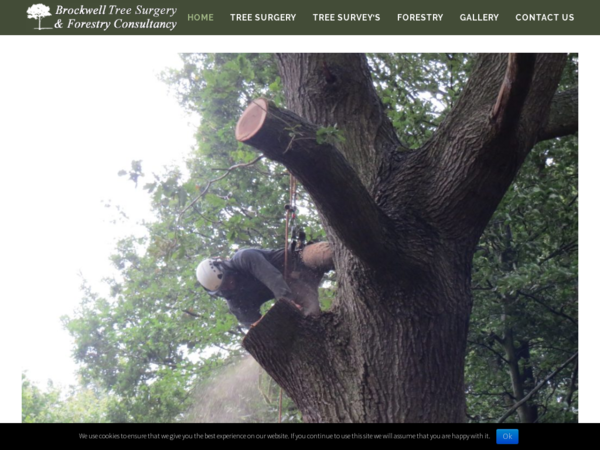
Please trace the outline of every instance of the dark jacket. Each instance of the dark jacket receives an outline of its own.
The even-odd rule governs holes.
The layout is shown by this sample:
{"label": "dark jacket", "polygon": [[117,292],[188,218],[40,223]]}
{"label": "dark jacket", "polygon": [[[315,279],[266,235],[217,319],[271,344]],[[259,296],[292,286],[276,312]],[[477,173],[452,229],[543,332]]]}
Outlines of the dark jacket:
{"label": "dark jacket", "polygon": [[[249,326],[261,318],[260,306],[266,302],[273,299],[287,298],[292,299],[292,293],[288,285],[283,278],[284,250],[241,249],[235,253],[232,259],[223,263],[224,277],[235,276],[235,288],[229,291],[220,291],[216,294],[226,299],[230,310],[238,319],[242,325]],[[288,257],[293,258],[293,251]]]}

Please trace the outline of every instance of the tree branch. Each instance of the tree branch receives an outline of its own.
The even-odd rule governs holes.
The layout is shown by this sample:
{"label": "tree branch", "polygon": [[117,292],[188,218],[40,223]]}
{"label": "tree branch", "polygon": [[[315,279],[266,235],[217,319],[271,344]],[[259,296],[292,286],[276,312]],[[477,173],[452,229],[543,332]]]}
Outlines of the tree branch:
{"label": "tree branch", "polygon": [[428,193],[433,202],[430,214],[430,221],[438,226],[447,237],[456,238],[468,236],[474,245],[515,177],[526,156],[537,141],[540,131],[547,122],[549,108],[564,67],[565,54],[509,55],[485,54],[478,57],[471,76],[456,106],[423,149],[427,153],[432,165]]}
{"label": "tree branch", "polygon": [[336,126],[343,132],[346,139],[344,143],[337,144],[337,148],[353,168],[363,184],[370,193],[377,181],[379,167],[387,164],[387,158],[401,146],[395,130],[375,89],[371,75],[371,70],[365,55],[354,53],[301,54],[297,53],[277,54],[279,71],[286,91],[287,108],[317,126]]}
{"label": "tree branch", "polygon": [[505,420],[515,411],[523,404],[528,400],[540,389],[549,381],[561,371],[578,356],[578,352],[575,352],[572,356],[553,372],[543,380],[534,387],[529,393],[513,406],[499,419],[497,423],[501,423]]}
{"label": "tree branch", "polygon": [[557,93],[552,100],[550,115],[547,122],[541,131],[538,137],[538,142],[559,137],[573,134],[578,131],[578,88],[573,89]]}
{"label": "tree branch", "polygon": [[573,241],[566,243],[539,262],[539,265],[541,265],[555,257],[558,256],[564,252],[569,252],[574,249],[578,248],[578,240],[573,240]]}
{"label": "tree branch", "polygon": [[520,290],[517,290],[517,293],[533,300],[554,314],[564,318],[570,321],[576,327],[578,327],[578,324],[573,318],[566,314],[556,310],[552,308],[537,298],[533,295],[524,292]]}
{"label": "tree branch", "polygon": [[180,212],[178,216],[178,220],[180,220],[184,213],[196,204],[200,199],[204,197],[208,191],[212,184],[226,177],[233,170],[241,167],[245,167],[250,166],[256,163],[264,157],[264,155],[260,155],[248,163],[235,164],[227,169],[218,169],[221,170],[226,170],[226,172],[222,175],[209,181],[203,191]]}
{"label": "tree branch", "polygon": [[493,354],[507,364],[508,364],[508,360],[498,352],[491,347],[481,342],[473,341],[468,339],[468,343],[475,345],[478,345],[493,353]]}
{"label": "tree branch", "polygon": [[569,389],[566,400],[567,405],[571,406],[573,396],[577,388],[576,387],[576,380],[578,372],[578,362],[576,362],[571,376],[571,380],[569,385]]}
{"label": "tree branch", "polygon": [[372,268],[381,269],[398,266],[398,257],[405,260],[407,273],[417,262],[417,258],[411,259],[406,253],[404,259],[385,242],[394,242],[398,239],[389,239],[396,234],[392,222],[381,210],[370,195],[351,166],[341,153],[331,144],[317,142],[317,128],[292,112],[278,108],[272,103],[264,99],[256,99],[246,110],[238,122],[235,138],[263,152],[268,158],[283,163],[303,185],[314,201],[330,232],[334,229],[336,235],[349,250],[356,256]]}
{"label": "tree branch", "polygon": [[195,313],[190,309],[183,309],[181,311],[193,317],[200,318],[202,318],[202,316]]}
{"label": "tree branch", "polygon": [[[279,386],[285,390],[303,413],[303,421],[308,422],[321,422],[322,411],[332,407],[317,401],[318,409],[314,408],[314,397],[323,398],[323,393],[315,391],[315,387],[320,386],[338,393],[342,398],[345,394],[337,381],[338,372],[335,368],[335,362],[328,349],[323,314],[317,318],[304,316],[291,301],[281,299],[255,324],[251,327],[241,344],[269,374]],[[302,391],[300,397],[292,395]]]}

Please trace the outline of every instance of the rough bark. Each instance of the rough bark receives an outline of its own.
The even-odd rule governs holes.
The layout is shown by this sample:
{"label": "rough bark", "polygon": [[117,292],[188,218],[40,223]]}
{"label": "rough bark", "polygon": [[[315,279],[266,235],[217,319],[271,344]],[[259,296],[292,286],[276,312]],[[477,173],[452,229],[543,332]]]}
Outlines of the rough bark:
{"label": "rough bark", "polygon": [[578,89],[572,89],[563,92],[557,93],[552,102],[549,118],[538,138],[538,141],[551,139],[576,133],[578,129]]}
{"label": "rough bark", "polygon": [[[365,57],[352,54],[285,54],[278,57],[280,71],[288,97],[288,111],[261,101],[264,118],[254,123],[253,133],[242,133],[238,138],[285,165],[302,183],[315,201],[331,244],[338,280],[338,292],[332,310],[317,317],[304,317],[291,305],[279,301],[247,335],[243,345],[291,396],[308,422],[462,422],[465,416],[463,372],[468,323],[471,308],[470,271],[475,244],[531,148],[555,122],[548,116],[565,59],[564,55],[481,55],[457,105],[427,144],[417,150],[403,149],[375,91]],[[346,138],[334,144],[317,143],[318,127],[337,125]]]}

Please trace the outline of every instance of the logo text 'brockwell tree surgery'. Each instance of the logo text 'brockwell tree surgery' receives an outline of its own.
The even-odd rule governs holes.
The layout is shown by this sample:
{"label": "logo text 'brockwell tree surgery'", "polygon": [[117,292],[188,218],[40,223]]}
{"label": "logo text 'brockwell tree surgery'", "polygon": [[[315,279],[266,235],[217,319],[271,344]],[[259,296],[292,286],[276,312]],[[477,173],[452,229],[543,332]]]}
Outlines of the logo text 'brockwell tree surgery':
{"label": "logo text 'brockwell tree surgery'", "polygon": [[41,19],[51,15],[50,11],[50,7],[46,6],[42,4],[35,4],[28,8],[27,13],[29,19],[38,19],[38,28],[33,28],[38,30],[47,29],[53,29],[51,28],[41,28]]}

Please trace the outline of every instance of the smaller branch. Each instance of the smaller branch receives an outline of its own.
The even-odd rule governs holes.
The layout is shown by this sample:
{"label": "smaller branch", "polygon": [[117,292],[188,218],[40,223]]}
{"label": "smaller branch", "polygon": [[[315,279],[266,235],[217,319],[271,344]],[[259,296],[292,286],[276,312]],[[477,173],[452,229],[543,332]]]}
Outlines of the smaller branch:
{"label": "smaller branch", "polygon": [[[545,233],[548,228],[547,224],[532,237],[528,239],[527,243],[531,242],[535,242],[539,237]],[[518,244],[517,249],[520,250],[521,246],[520,247]],[[524,221],[525,224],[527,224],[527,221]],[[525,243],[521,244],[524,245]],[[520,216],[523,217],[523,215]]]}
{"label": "smaller branch", "polygon": [[576,380],[578,372],[578,362],[576,362],[576,363],[571,376],[571,381],[570,381],[568,394],[566,400],[567,405],[571,405],[575,391],[577,390],[576,385]]}
{"label": "smaller branch", "polygon": [[240,325],[235,328],[236,330],[237,331],[233,331],[229,330],[224,333],[229,334],[233,336],[245,336],[246,332],[245,334],[244,328],[243,330]]}
{"label": "smaller branch", "polygon": [[561,371],[578,356],[578,352],[575,352],[572,356],[553,372],[543,380],[539,383],[522,399],[514,405],[499,419],[497,423],[502,423],[523,404],[528,400],[540,389],[549,381]]}
{"label": "smaller branch", "polygon": [[573,318],[568,315],[554,309],[547,305],[543,302],[534,296],[530,294],[528,294],[522,291],[518,290],[517,293],[533,300],[537,303],[541,305],[548,310],[554,314],[564,318],[568,320],[572,323],[573,323],[577,328],[578,324]]}
{"label": "smaller branch", "polygon": [[552,350],[560,352],[564,354],[569,354],[572,350],[570,347],[568,350],[566,349],[553,346],[538,344],[532,343],[530,348],[534,349],[532,348],[543,350]]}
{"label": "smaller branch", "polygon": [[491,288],[487,288],[478,286],[474,286],[473,288],[472,286],[472,291],[489,291],[493,289]]}
{"label": "smaller branch", "polygon": [[224,171],[229,172],[237,168],[249,166],[254,164],[264,157],[264,155],[259,155],[258,157],[247,163],[240,163],[232,166],[228,168],[214,168],[211,170],[218,171]]}
{"label": "smaller branch", "polygon": [[578,88],[556,93],[552,100],[550,112],[548,120],[540,132],[537,141],[542,141],[559,137],[573,134],[578,131]]}
{"label": "smaller branch", "polygon": [[530,295],[537,294],[544,291],[552,288],[555,287],[555,284],[549,284],[547,285],[538,287],[538,288],[530,292]]}
{"label": "smaller branch", "polygon": [[577,247],[577,240],[574,240],[570,242],[566,244],[565,244],[553,252],[539,263],[539,265],[540,265],[557,256],[564,252],[569,251],[574,248]]}
{"label": "smaller branch", "polygon": [[183,312],[189,315],[198,318],[199,318],[203,317],[195,313],[190,309],[190,310],[180,310]]}
{"label": "smaller branch", "polygon": [[245,167],[253,165],[264,157],[264,155],[260,155],[248,163],[243,163],[237,164],[232,166],[227,169],[215,169],[218,170],[227,170],[224,174],[214,179],[210,180],[202,192],[189,204],[179,213],[178,218],[178,222],[185,212],[195,205],[197,201],[204,197],[212,184],[226,177],[233,170],[241,167]]}
{"label": "smaller branch", "polygon": [[473,345],[477,345],[482,347],[491,352],[497,357],[503,361],[507,364],[510,362],[502,355],[491,347],[483,343],[469,340],[468,342]]}
{"label": "smaller branch", "polygon": [[467,396],[476,396],[474,397],[481,396],[489,396],[496,397],[506,395],[511,396],[513,395],[506,391],[502,392],[496,392],[498,393],[490,392],[470,393],[466,393]]}
{"label": "smaller branch", "polygon": [[505,339],[504,339],[500,337],[496,334],[494,332],[490,332],[489,335],[502,346],[506,345],[505,344]]}

